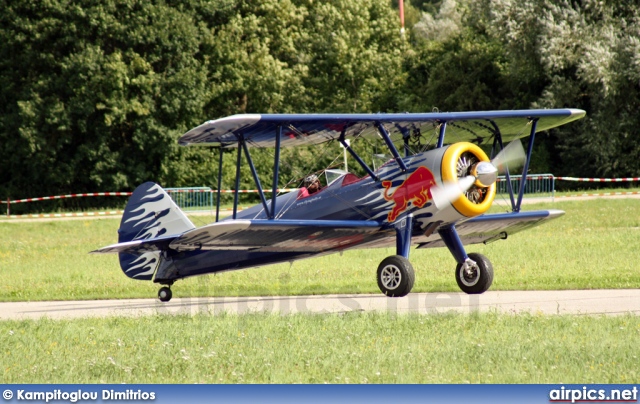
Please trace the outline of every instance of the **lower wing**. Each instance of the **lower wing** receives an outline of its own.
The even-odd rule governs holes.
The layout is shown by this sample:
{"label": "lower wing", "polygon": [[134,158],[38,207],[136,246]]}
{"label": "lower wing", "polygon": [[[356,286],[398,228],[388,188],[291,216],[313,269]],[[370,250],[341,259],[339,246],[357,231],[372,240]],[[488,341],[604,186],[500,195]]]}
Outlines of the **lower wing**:
{"label": "lower wing", "polygon": [[[465,245],[469,244],[488,243],[496,240],[505,239],[509,236],[516,233],[539,225],[547,221],[564,215],[564,212],[559,210],[543,210],[541,211],[515,212],[510,213],[481,215],[456,225],[456,229],[461,240]],[[442,247],[444,244],[437,232],[435,232],[426,238],[427,241],[422,241],[418,243],[418,248]]]}
{"label": "lower wing", "polygon": [[395,234],[393,230],[383,231],[379,223],[370,221],[303,220],[230,220],[215,223],[191,230],[177,236],[162,237],[145,240],[139,240],[107,246],[91,252],[94,253],[121,253],[138,254],[151,251],[159,251],[167,248],[178,251],[207,250],[250,250],[273,251],[296,251],[316,253],[334,250],[341,250]]}
{"label": "lower wing", "polygon": [[241,250],[282,251],[320,252],[343,249],[366,242],[379,237],[386,236],[386,232],[381,232],[379,223],[367,221],[302,220],[237,220],[219,222],[186,232],[181,236],[170,243],[169,248],[177,250],[228,250],[232,249]]}

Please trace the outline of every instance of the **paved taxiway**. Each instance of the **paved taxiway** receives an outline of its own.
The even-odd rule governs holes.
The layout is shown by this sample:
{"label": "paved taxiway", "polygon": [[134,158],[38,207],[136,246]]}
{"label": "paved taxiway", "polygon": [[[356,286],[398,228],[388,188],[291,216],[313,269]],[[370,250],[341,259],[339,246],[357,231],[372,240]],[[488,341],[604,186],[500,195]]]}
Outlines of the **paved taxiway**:
{"label": "paved taxiway", "polygon": [[0,320],[13,319],[35,319],[45,317],[53,319],[64,319],[88,317],[166,315],[238,313],[262,312],[286,314],[299,313],[337,313],[378,311],[396,313],[444,313],[448,312],[469,313],[477,312],[524,313],[554,315],[558,314],[605,315],[640,314],[640,290],[628,289],[622,290],[536,291],[489,291],[481,295],[468,295],[461,293],[414,293],[402,298],[388,298],[382,295],[339,295],[267,297],[175,298],[164,304],[155,299],[136,299],[80,301],[16,302],[0,303]]}

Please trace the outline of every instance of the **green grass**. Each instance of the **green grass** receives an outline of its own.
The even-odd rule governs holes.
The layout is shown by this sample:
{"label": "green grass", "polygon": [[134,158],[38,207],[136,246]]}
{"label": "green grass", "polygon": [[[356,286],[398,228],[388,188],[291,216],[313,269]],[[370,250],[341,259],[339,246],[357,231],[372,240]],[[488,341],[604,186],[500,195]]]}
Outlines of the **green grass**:
{"label": "green grass", "polygon": [[[491,244],[468,246],[466,251],[483,253],[491,259],[496,270],[492,290],[631,288],[640,287],[640,272],[632,269],[640,241],[640,201],[635,199],[598,199],[587,201],[568,201],[524,206],[528,209],[561,209],[567,212],[565,216],[533,229]],[[89,251],[115,242],[119,219],[101,219],[16,222],[0,221],[0,273],[4,276],[0,288],[0,301],[96,299],[154,297],[158,288],[157,284],[129,279],[121,272],[116,255],[89,255]],[[375,279],[375,270],[382,259],[395,253],[393,249],[370,249],[353,251],[284,264],[193,278],[178,282],[173,288],[175,297],[197,296],[350,293],[379,293]],[[417,277],[414,291],[458,291],[453,275],[455,263],[446,248],[411,250],[411,258]],[[203,225],[211,218],[197,215],[193,220]]]}
{"label": "green grass", "polygon": [[640,343],[640,318],[636,316],[608,317],[552,316],[482,314],[406,315],[352,313],[345,315],[300,315],[282,316],[270,314],[232,315],[162,316],[54,321],[50,320],[0,321],[0,374],[4,383],[400,383],[639,383],[640,377],[637,347]]}

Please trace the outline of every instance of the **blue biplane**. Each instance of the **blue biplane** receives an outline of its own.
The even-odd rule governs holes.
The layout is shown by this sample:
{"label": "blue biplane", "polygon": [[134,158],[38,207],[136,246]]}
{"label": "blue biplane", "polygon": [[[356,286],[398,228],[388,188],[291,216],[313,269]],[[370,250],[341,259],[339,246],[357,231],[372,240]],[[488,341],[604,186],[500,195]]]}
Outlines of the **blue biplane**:
{"label": "blue biplane", "polygon": [[[446,246],[456,261],[455,278],[461,290],[470,294],[484,293],[493,281],[493,266],[484,255],[466,252],[464,245],[499,240],[565,213],[558,210],[520,211],[535,134],[583,118],[585,111],[575,109],[554,109],[448,113],[358,114],[242,114],[209,121],[187,132],[179,140],[180,145],[214,145],[220,147],[220,169],[222,165],[222,149],[237,148],[235,191],[239,189],[243,153],[251,170],[261,203],[246,210],[238,211],[238,192],[235,192],[233,214],[219,221],[219,189],[215,223],[196,228],[159,185],[148,181],[136,188],[127,204],[118,232],[118,243],[92,252],[97,253],[118,253],[122,271],[132,279],[151,280],[162,285],[157,295],[162,302],[172,298],[170,286],[177,280],[193,276],[291,261],[351,249],[395,246],[396,254],[383,260],[377,268],[377,283],[383,294],[392,297],[406,296],[411,290],[416,276],[409,258],[411,245],[423,248]],[[313,145],[338,140],[367,174],[361,177],[345,171],[327,170],[327,185],[311,195],[304,189],[267,199],[251,156],[251,147],[274,147],[272,195],[278,195],[281,148]],[[350,141],[360,137],[383,139],[391,160],[374,170],[350,147]],[[511,212],[486,214],[496,196],[496,180],[499,172],[506,176]],[[512,189],[508,172],[522,165],[522,179],[519,190]],[[412,150],[412,143],[430,138],[418,151]],[[527,152],[517,139],[529,136]]]}

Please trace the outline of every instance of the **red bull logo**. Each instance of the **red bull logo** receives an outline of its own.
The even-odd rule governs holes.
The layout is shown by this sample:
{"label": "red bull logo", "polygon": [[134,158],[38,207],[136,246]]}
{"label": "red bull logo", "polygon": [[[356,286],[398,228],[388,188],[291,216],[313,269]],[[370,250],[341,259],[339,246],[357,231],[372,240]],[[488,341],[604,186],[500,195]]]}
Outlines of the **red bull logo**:
{"label": "red bull logo", "polygon": [[436,184],[435,179],[431,171],[424,166],[420,166],[406,178],[402,184],[395,189],[391,195],[387,194],[392,185],[392,181],[383,181],[382,185],[385,189],[382,196],[388,201],[394,200],[394,206],[388,214],[388,221],[392,222],[396,220],[398,216],[408,208],[408,204],[410,200],[415,207],[422,208],[431,198],[430,188]]}

